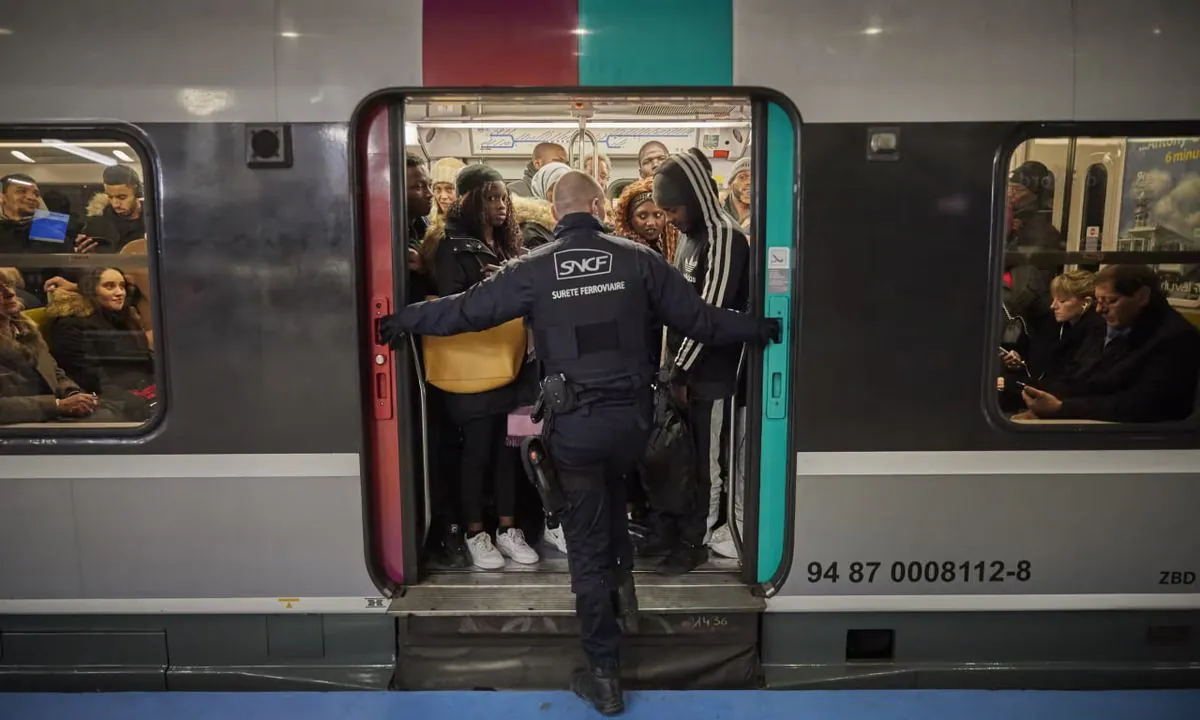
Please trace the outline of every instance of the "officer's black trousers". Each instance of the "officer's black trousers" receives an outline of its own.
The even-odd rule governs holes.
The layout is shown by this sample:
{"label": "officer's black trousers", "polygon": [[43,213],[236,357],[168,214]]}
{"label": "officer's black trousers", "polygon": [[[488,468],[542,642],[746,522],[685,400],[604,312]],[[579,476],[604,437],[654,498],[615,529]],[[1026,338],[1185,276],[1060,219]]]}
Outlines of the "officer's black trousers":
{"label": "officer's black trousers", "polygon": [[555,462],[568,504],[561,518],[567,545],[569,566],[584,650],[592,667],[612,671],[619,666],[620,631],[616,621],[615,602],[618,572],[633,572],[633,555],[626,514],[626,476],[634,470],[645,449],[649,431],[648,402],[642,405],[592,405],[554,419],[549,437],[550,452]]}

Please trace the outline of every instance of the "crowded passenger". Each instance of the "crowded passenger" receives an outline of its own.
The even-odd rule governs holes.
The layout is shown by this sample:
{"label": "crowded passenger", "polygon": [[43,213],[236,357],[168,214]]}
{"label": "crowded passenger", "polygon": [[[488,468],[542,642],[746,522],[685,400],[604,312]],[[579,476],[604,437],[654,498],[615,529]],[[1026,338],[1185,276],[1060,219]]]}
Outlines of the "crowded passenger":
{"label": "crowded passenger", "polygon": [[660,165],[667,159],[669,152],[665,144],[658,141],[649,141],[640,148],[638,155],[639,177],[644,178],[651,178]]}
{"label": "crowded passenger", "polygon": [[0,273],[0,423],[7,424],[90,418],[100,406],[97,396],[86,392],[70,379],[54,360],[37,326],[24,316],[11,271]]}
{"label": "crowded passenger", "polygon": [[508,185],[509,193],[527,197],[532,196],[531,183],[535,173],[544,166],[552,162],[567,163],[568,154],[565,148],[555,143],[539,143],[534,149],[530,160],[525,169],[523,178]]}
{"label": "crowded passenger", "polygon": [[662,256],[669,262],[673,262],[679,238],[679,230],[673,224],[668,223],[662,209],[655,204],[653,196],[653,181],[649,178],[630,182],[625,188],[618,199],[613,209],[615,234],[622,236],[649,247]]}
{"label": "crowded passenger", "polygon": [[741,226],[744,230],[748,231],[751,223],[751,160],[748,156],[734,163],[727,182],[726,197],[724,203],[724,208]]}
{"label": "crowded passenger", "polygon": [[[611,160],[602,150],[599,154],[586,153],[582,161],[576,163],[578,169],[579,169],[595,179],[602,188],[607,187],[611,178],[612,166]],[[597,169],[597,156],[599,159],[599,166]]]}
{"label": "crowded passenger", "polygon": [[1171,307],[1161,290],[1159,277],[1152,268],[1142,265],[1116,265],[1107,267],[1095,276],[1096,309],[1105,322],[1098,356],[1084,359],[1085,364],[1069,377],[1051,378],[1025,387],[1021,396],[1029,411],[1021,417],[1070,419],[1115,422],[1158,422],[1184,420],[1193,412],[1197,395],[1197,381],[1200,374],[1200,332]]}
{"label": "crowded passenger", "polygon": [[435,289],[421,254],[424,239],[429,229],[431,212],[434,207],[429,172],[423,160],[412,153],[406,153],[406,198],[408,223],[406,251],[407,263],[410,270],[408,290],[409,302],[418,302],[435,293]]}
{"label": "crowded passenger", "polygon": [[118,164],[104,168],[102,178],[104,190],[93,197],[88,206],[88,217],[82,231],[87,243],[93,244],[96,252],[120,252],[130,241],[146,237],[146,228],[143,213],[142,188],[141,181],[132,169]]}
{"label": "crowded passenger", "polygon": [[146,327],[130,302],[128,282],[121,270],[112,267],[88,269],[80,278],[76,291],[60,290],[53,294],[46,311],[49,318],[48,343],[61,368],[74,383],[85,391],[114,402],[114,410],[126,421],[143,421],[149,418],[156,396],[154,369],[154,353]]}
{"label": "crowded passenger", "polygon": [[456,158],[448,157],[435,161],[430,168],[434,204],[431,217],[444,217],[456,198],[455,183],[458,172],[465,166],[464,162]]}
{"label": "crowded passenger", "polygon": [[[680,405],[686,408],[696,450],[697,469],[689,511],[680,513],[662,513],[654,536],[642,544],[641,552],[648,555],[665,550],[669,553],[656,569],[663,574],[682,574],[695,569],[708,559],[707,543],[721,512],[720,440],[726,399],[735,395],[741,347],[707,347],[695,339],[668,332],[666,361],[672,388]],[[696,148],[671,156],[656,169],[653,181],[653,200],[670,222],[682,232],[673,263],[707,304],[730,309],[744,309],[749,299],[749,245],[741,229],[721,207],[709,160]]]}
{"label": "crowded passenger", "polygon": [[[472,394],[445,393],[447,414],[461,432],[463,443],[460,476],[460,499],[462,519],[467,529],[466,547],[475,566],[492,570],[504,568],[504,556],[523,564],[537,563],[539,556],[526,542],[523,532],[516,527],[516,469],[512,449],[506,445],[508,413],[518,405],[516,381],[496,389]],[[431,267],[438,296],[446,296],[463,292],[497,272],[505,263],[520,256],[522,239],[501,173],[486,165],[470,165],[459,172],[456,182],[457,199],[448,212],[444,228],[432,228],[426,238],[424,254]],[[490,484],[499,524],[495,543],[484,527],[484,498]]]}
{"label": "crowded passenger", "polygon": [[37,296],[27,291],[24,278],[22,274],[17,268],[11,267],[0,267],[0,281],[6,281],[11,284],[24,310],[28,310],[40,308],[44,306],[44,302]]}

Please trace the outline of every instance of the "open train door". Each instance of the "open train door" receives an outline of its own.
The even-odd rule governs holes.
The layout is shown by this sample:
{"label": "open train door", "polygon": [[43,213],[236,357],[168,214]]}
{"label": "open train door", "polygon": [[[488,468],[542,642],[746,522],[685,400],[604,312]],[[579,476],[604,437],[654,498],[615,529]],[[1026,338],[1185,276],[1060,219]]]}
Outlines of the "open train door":
{"label": "open train door", "polygon": [[360,255],[366,438],[364,461],[372,489],[367,508],[373,566],[392,586],[391,612],[403,618],[396,686],[410,689],[456,687],[563,687],[579,647],[566,557],[543,545],[539,564],[496,571],[444,567],[423,557],[431,485],[459,483],[457,477],[435,477],[429,462],[437,450],[430,447],[419,340],[394,349],[379,344],[377,322],[407,300],[413,279],[407,266],[406,151],[428,158],[455,157],[492,164],[509,180],[519,180],[534,144],[562,144],[581,167],[603,150],[617,170],[637,176],[639,148],[649,139],[663,140],[671,153],[698,146],[713,160],[715,178],[723,187],[733,161],[750,153],[752,164],[750,311],[782,320],[783,342],[746,350],[743,377],[745,385],[744,442],[731,444],[725,464],[729,481],[741,459],[745,481],[725,483],[745,515],[738,538],[740,560],[715,558],[684,577],[655,574],[656,558],[640,558],[635,571],[643,615],[642,631],[630,639],[629,663],[643,681],[657,687],[747,687],[758,682],[758,619],[767,597],[786,575],[790,558],[794,455],[789,435],[796,310],[799,118],[790,103],[771,92],[724,87],[610,88],[448,90],[423,89],[383,91],[366,100],[356,113],[351,131]]}

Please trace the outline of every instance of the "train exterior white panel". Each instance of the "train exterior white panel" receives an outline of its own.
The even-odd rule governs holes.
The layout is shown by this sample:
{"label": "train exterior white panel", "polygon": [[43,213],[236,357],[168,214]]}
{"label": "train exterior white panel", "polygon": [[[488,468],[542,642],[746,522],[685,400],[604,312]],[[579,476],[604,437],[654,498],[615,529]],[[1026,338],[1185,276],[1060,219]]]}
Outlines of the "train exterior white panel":
{"label": "train exterior white panel", "polygon": [[[5,578],[0,613],[8,611],[11,601],[47,599],[109,600],[145,598],[177,599],[378,596],[365,567],[361,484],[357,454],[283,455],[34,455],[6,457],[0,469],[0,577]],[[70,611],[83,611],[92,605],[85,603]]]}
{"label": "train exterior white panel", "polygon": [[306,0],[210,0],[200,3],[183,0],[132,0],[113,7],[65,0],[44,0],[5,6],[0,24],[11,33],[0,36],[0,58],[37,58],[21,73],[8,76],[0,121],[11,122],[65,118],[110,118],[136,122],[346,122],[359,101],[372,91],[389,86],[421,84],[421,0],[346,0],[332,4]]}
{"label": "train exterior white panel", "polygon": [[359,102],[371,92],[388,86],[420,86],[422,77],[421,0],[355,0],[332,2],[321,0],[279,0],[279,15],[275,40],[276,80],[278,119],[293,122],[346,122]]}
{"label": "train exterior white panel", "polygon": [[802,453],[798,460],[796,554],[783,594],[827,596],[907,595],[908,609],[936,610],[945,606],[939,600],[922,605],[919,596],[1071,595],[1076,607],[1091,607],[1090,593],[1101,608],[1112,604],[1104,595],[1194,594],[1200,566],[1195,550],[1200,544],[1200,528],[1192,520],[1192,510],[1200,500],[1200,451],[1099,451],[1045,452],[960,452]]}
{"label": "train exterior white panel", "polygon": [[1073,55],[1070,0],[1015,0],[1004,4],[982,0],[934,0],[890,5],[864,0],[830,3],[819,0],[734,0],[734,83],[770,87],[789,95],[807,122],[871,122],[1053,120],[1072,118]]}
{"label": "train exterior white panel", "polygon": [[1200,90],[1197,83],[1196,68],[1200,66],[1200,43],[1196,42],[1197,29],[1200,25],[1200,4],[1186,0],[1158,0],[1140,3],[1111,0],[1089,0],[1074,4],[1075,56],[1075,118],[1079,120],[1193,120],[1200,117]]}

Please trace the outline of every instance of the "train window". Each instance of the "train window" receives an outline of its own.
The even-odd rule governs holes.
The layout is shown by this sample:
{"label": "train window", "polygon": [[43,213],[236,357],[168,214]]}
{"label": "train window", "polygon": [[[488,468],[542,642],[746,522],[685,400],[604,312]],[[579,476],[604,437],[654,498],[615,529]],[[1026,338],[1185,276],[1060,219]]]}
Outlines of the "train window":
{"label": "train window", "polygon": [[122,434],[145,429],[160,411],[150,272],[153,246],[146,220],[152,213],[142,190],[150,168],[133,145],[109,139],[66,137],[0,137],[0,435],[36,436],[86,431],[90,434]]}
{"label": "train window", "polygon": [[[1127,424],[1179,422],[1194,416],[1200,371],[1200,137],[1143,138],[1125,137],[1032,138],[1017,148],[1010,161],[1005,207],[1001,299],[997,314],[999,336],[988,383],[994,382],[1000,412],[1020,425],[1057,424]],[[1057,165],[1065,182],[1056,196],[1052,167]],[[1047,210],[1061,206],[1061,214]]]}

